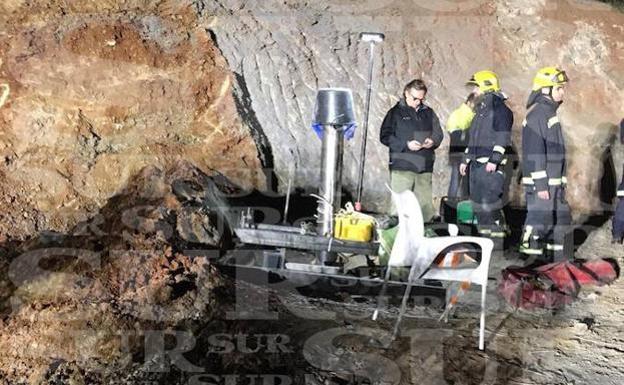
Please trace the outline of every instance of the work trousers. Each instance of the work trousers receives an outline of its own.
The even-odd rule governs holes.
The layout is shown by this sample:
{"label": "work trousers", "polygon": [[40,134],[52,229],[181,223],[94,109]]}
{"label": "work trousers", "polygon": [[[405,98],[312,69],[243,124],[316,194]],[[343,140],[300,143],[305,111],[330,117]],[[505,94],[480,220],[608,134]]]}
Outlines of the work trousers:
{"label": "work trousers", "polygon": [[527,206],[527,215],[523,234],[521,251],[526,254],[542,256],[543,260],[562,261],[573,259],[573,243],[571,225],[571,212],[565,196],[565,189],[561,186],[549,186],[549,193],[550,199],[546,200],[539,198],[534,186],[525,186],[525,191]]}
{"label": "work trousers", "polygon": [[[395,192],[399,193],[408,190],[413,191],[419,202],[422,212],[424,221],[429,222],[435,214],[432,195],[432,173],[428,172],[422,173],[416,173],[411,171],[395,170],[391,170],[391,189]],[[397,211],[393,201],[392,206],[392,215],[396,215]]]}
{"label": "work trousers", "polygon": [[624,197],[619,197],[618,201],[614,215],[612,221],[612,232],[613,240],[621,243],[624,238]]}
{"label": "work trousers", "polygon": [[[623,179],[618,188],[617,192],[618,202],[614,214],[612,221],[612,231],[613,241],[621,243],[624,238],[624,171],[623,173]],[[622,120],[621,126],[624,134],[624,120]],[[621,140],[624,142],[624,135]]]}
{"label": "work trousers", "polygon": [[457,163],[453,162],[451,165],[451,171],[450,182],[448,192],[448,198],[455,198],[460,199],[469,197],[469,175],[462,176],[459,171],[459,165],[462,163]]}
{"label": "work trousers", "polygon": [[505,183],[506,179],[504,171],[500,168],[496,171],[489,174],[486,170],[486,164],[475,161],[470,161],[470,198],[473,204],[473,209],[478,222],[478,230],[480,235],[495,238],[505,238],[505,228],[504,217],[502,211],[504,205],[503,198]]}

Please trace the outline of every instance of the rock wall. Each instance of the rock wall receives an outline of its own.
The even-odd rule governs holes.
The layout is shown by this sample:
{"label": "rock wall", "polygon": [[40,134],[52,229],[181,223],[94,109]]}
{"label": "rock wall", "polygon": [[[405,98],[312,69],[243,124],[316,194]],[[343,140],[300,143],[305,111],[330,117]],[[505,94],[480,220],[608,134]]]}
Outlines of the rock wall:
{"label": "rock wall", "polygon": [[120,191],[138,171],[148,165],[166,167],[181,159],[189,160],[206,172],[219,171],[240,185],[248,187],[264,187],[259,155],[250,130],[239,117],[233,87],[235,80],[208,32],[199,26],[196,5],[187,1],[67,2],[63,1],[27,2],[10,0],[0,4],[0,83],[5,85],[0,111],[0,235],[14,237],[21,237],[43,229],[66,229],[103,205],[109,197]]}
{"label": "rock wall", "polygon": [[[251,3],[240,0],[206,2],[205,18],[231,68],[245,84],[250,93],[252,107],[272,146],[276,171],[283,183],[287,178],[291,165],[295,165],[295,184],[314,188],[318,181],[320,143],[310,128],[315,92],[318,87],[337,86],[353,88],[361,127],[367,76],[368,46],[358,40],[358,32],[378,31],[386,33],[386,40],[377,52],[366,168],[364,202],[370,209],[385,209],[389,201],[383,186],[388,179],[387,149],[378,142],[379,127],[385,113],[397,100],[403,85],[412,78],[421,77],[430,84],[428,102],[444,121],[465,95],[464,83],[474,71],[488,68],[498,72],[515,114],[514,143],[519,148],[521,125],[534,71],[545,65],[559,65],[566,69],[572,79],[568,93],[568,100],[561,109],[562,121],[567,135],[570,164],[570,200],[577,216],[609,208],[613,191],[600,191],[605,151],[614,140],[615,126],[623,116],[622,104],[624,73],[620,70],[624,57],[624,15],[603,3],[583,1],[506,0],[455,2],[395,1],[391,0],[351,2],[321,1],[305,4],[295,1],[267,1]],[[348,144],[345,159],[345,185],[353,192],[356,183],[360,135]],[[447,140],[439,152],[434,177],[434,190],[437,197],[445,195],[448,179],[446,152]],[[511,197],[517,205],[522,195],[514,177]]]}

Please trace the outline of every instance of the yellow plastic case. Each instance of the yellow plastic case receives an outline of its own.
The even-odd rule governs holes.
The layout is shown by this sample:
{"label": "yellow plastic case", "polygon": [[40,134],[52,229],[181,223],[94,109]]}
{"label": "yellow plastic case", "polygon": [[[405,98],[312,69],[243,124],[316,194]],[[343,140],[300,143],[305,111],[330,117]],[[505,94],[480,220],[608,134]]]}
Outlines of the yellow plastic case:
{"label": "yellow plastic case", "polygon": [[359,218],[352,214],[340,214],[335,217],[334,226],[334,237],[338,239],[351,241],[364,242],[369,242],[372,240],[374,227],[374,220],[366,218]]}

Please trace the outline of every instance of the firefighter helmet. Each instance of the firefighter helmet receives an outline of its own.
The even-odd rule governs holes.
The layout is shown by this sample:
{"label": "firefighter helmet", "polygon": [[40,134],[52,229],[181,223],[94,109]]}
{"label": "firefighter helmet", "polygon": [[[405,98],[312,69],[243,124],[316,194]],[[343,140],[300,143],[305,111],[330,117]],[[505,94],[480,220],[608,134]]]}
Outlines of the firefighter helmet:
{"label": "firefighter helmet", "polygon": [[473,75],[467,83],[469,85],[478,86],[481,92],[498,91],[501,89],[500,84],[498,77],[494,72],[485,70],[483,71],[479,71],[473,74]]}
{"label": "firefighter helmet", "polygon": [[537,91],[543,88],[548,87],[553,87],[562,85],[568,82],[569,79],[565,71],[561,70],[556,67],[544,67],[538,71],[536,75],[533,80],[533,91]]}

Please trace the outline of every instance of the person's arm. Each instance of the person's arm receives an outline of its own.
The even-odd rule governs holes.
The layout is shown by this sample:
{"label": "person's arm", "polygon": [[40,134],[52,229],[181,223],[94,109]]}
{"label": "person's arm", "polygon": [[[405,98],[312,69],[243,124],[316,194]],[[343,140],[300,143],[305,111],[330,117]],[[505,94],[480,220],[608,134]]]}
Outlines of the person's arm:
{"label": "person's arm", "polygon": [[528,171],[537,191],[548,191],[548,177],[546,169],[546,153],[547,153],[545,136],[547,127],[544,118],[530,117],[524,130],[528,130],[523,133],[523,146],[525,169]]}
{"label": "person's arm", "polygon": [[[619,184],[617,192],[617,197],[620,199],[624,199],[624,177],[623,175],[623,179],[621,183]],[[623,169],[624,171],[624,166]]]}
{"label": "person's arm", "polygon": [[434,112],[433,111],[432,128],[432,136],[433,144],[432,149],[437,149],[441,144],[443,140],[444,136],[443,131],[442,131],[439,119],[436,113]]}
{"label": "person's arm", "polygon": [[[548,162],[560,162],[562,168],[560,178],[561,176],[563,182],[566,175],[565,152],[562,135],[563,133],[558,115],[554,115],[545,120],[546,123],[544,139],[545,137],[546,161],[546,167],[548,166]],[[557,175],[548,175],[549,179]],[[549,158],[548,154],[554,155]]]}
{"label": "person's arm", "polygon": [[470,152],[471,147],[475,145],[472,143],[473,139],[473,135],[475,131],[475,122],[474,118],[471,122],[470,127],[468,132],[469,134],[466,148],[464,152],[463,161],[462,159],[462,164],[468,165],[472,160],[473,156]]}
{"label": "person's arm", "polygon": [[489,161],[491,163],[499,165],[504,158],[505,151],[511,144],[511,132],[513,124],[513,114],[509,108],[500,108],[500,112],[494,116],[494,121],[495,141]]}
{"label": "person's arm", "polygon": [[459,126],[459,114],[458,110],[454,110],[450,115],[447,121],[446,125],[446,129],[449,133],[453,133],[452,132],[460,129]]}
{"label": "person's arm", "polygon": [[386,115],[382,123],[380,131],[380,139],[381,143],[385,145],[389,148],[391,152],[396,153],[405,152],[407,149],[407,142],[402,140],[396,137],[395,132],[395,126],[394,111],[392,108]]}

